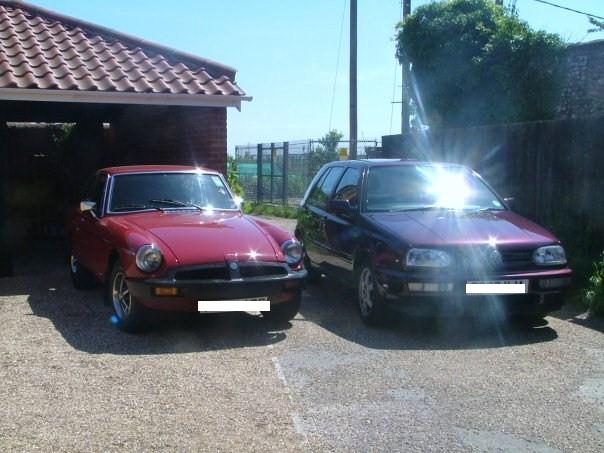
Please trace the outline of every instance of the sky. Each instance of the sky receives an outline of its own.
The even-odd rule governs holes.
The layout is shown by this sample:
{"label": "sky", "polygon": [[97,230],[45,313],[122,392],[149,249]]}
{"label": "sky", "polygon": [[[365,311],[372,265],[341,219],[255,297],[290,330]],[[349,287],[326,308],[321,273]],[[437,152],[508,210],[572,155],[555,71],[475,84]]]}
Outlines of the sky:
{"label": "sky", "polygon": [[[242,110],[228,109],[228,148],[231,153],[238,144],[319,138],[333,128],[348,136],[348,0],[92,0],[29,0],[37,5],[229,65],[237,69],[236,81],[254,100],[243,103]],[[358,139],[377,139],[400,130],[400,104],[391,104],[400,99],[400,69],[395,59],[395,26],[401,15],[401,0],[358,0]],[[590,26],[585,16],[549,6],[533,0],[516,0],[519,17],[535,28],[557,33],[569,43],[604,38],[604,33],[586,33]],[[547,0],[551,2],[604,17],[604,0]],[[412,10],[429,0],[411,0]]]}

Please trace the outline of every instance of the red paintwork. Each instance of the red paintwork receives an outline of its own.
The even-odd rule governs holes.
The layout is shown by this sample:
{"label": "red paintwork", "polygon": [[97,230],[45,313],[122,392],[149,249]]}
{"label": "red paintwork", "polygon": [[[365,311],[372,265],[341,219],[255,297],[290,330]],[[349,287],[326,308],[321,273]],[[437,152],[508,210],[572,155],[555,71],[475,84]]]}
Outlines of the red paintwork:
{"label": "red paintwork", "polygon": [[[176,266],[215,263],[224,263],[228,254],[230,260],[235,257],[240,261],[248,260],[255,254],[256,260],[285,262],[280,246],[285,240],[293,238],[292,234],[276,226],[243,214],[239,211],[210,211],[185,210],[137,212],[104,215],[100,219],[74,208],[68,217],[67,231],[74,253],[83,266],[91,271],[99,280],[104,281],[110,271],[111,255],[117,254],[128,278],[161,278],[169,268]],[[163,253],[163,263],[157,271],[151,274],[140,272],[135,263],[135,253],[143,244],[156,244]],[[114,167],[98,170],[109,175],[137,172],[195,171],[200,169],[188,166],[144,166]],[[201,169],[205,172],[218,173],[211,170]]]}
{"label": "red paintwork", "polygon": [[368,214],[369,218],[387,229],[411,246],[446,245],[457,245],[487,243],[494,240],[498,245],[523,246],[521,245],[535,246],[559,243],[558,239],[545,229],[523,217],[511,211],[487,211],[468,213],[452,211],[436,210],[393,213],[382,213]]}
{"label": "red paintwork", "polygon": [[224,262],[227,254],[241,261],[249,260],[251,254],[255,254],[257,260],[268,261],[284,261],[279,244],[251,218],[239,212],[213,211],[213,213],[188,210],[184,211],[150,212],[134,213],[126,215],[111,215],[107,217],[107,228],[125,238],[130,249],[135,250],[140,244],[141,237],[148,243],[156,244],[170,259],[169,265],[191,265],[195,264]]}
{"label": "red paintwork", "polygon": [[158,171],[156,172],[167,171],[202,171],[208,173],[214,173],[218,174],[220,172],[202,167],[187,166],[171,165],[138,165],[132,166],[109,167],[98,170],[98,172],[113,174],[135,173],[140,172],[151,172]]}

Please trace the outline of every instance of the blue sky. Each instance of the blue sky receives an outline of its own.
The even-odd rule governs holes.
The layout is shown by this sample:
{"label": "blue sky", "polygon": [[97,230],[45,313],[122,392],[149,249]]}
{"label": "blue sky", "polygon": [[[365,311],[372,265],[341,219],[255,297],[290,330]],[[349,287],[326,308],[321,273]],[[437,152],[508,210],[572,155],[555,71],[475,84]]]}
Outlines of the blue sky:
{"label": "blue sky", "polygon": [[[242,111],[230,110],[228,117],[228,145],[230,151],[238,144],[314,138],[324,135],[330,126],[348,134],[348,17],[345,16],[337,81],[335,77],[339,39],[345,0],[170,0],[129,0],[125,1],[89,0],[31,0],[38,5],[227,64],[238,69],[237,82],[255,99],[244,105]],[[390,103],[400,98],[400,70],[395,63],[394,28],[400,17],[400,0],[358,0],[359,7],[358,52],[358,78],[359,138],[374,139],[400,130],[400,105]],[[587,34],[589,24],[586,17],[539,3],[534,0],[517,0],[518,15],[536,28],[558,33],[569,42],[603,39],[604,33]],[[604,16],[604,0],[551,0],[552,2]],[[413,9],[429,0],[412,0]],[[334,115],[330,115],[335,80]]]}

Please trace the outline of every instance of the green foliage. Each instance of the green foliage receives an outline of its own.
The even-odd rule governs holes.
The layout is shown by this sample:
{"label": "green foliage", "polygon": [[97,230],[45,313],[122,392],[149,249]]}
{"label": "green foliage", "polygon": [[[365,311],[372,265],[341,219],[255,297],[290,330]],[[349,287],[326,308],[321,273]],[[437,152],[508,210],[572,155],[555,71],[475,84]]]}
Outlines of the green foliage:
{"label": "green foliage", "polygon": [[593,263],[593,272],[589,279],[589,284],[584,293],[584,299],[592,314],[599,315],[604,315],[604,252],[602,252],[598,260]]}
{"label": "green foliage", "polygon": [[319,140],[320,146],[317,146],[310,154],[310,163],[309,165],[311,174],[315,173],[325,164],[339,159],[338,150],[338,145],[343,136],[344,135],[336,130],[331,130]]}
{"label": "green foliage", "polygon": [[600,32],[604,31],[604,21],[601,21],[596,19],[592,17],[588,17],[589,23],[595,27],[593,28],[588,30],[588,33],[591,33]]}
{"label": "green foliage", "polygon": [[263,203],[246,202],[243,207],[243,211],[247,214],[264,215],[269,216],[286,218],[293,219],[297,218],[298,209],[295,207],[284,205],[278,205]]}
{"label": "green foliage", "polygon": [[415,102],[422,107],[423,122],[433,127],[453,127],[546,119],[552,118],[564,72],[562,53],[564,44],[558,35],[533,30],[513,13],[489,0],[452,0],[435,2],[420,6],[397,27],[397,56],[401,62],[408,60],[412,65],[415,98]]}
{"label": "green foliage", "polygon": [[236,159],[228,155],[227,162],[227,181],[232,191],[235,195],[242,196],[244,195],[244,190],[238,179],[238,167]]}
{"label": "green foliage", "polygon": [[53,129],[52,134],[52,138],[55,144],[58,148],[62,148],[70,137],[73,132],[76,125],[75,123],[63,123],[60,128]]}

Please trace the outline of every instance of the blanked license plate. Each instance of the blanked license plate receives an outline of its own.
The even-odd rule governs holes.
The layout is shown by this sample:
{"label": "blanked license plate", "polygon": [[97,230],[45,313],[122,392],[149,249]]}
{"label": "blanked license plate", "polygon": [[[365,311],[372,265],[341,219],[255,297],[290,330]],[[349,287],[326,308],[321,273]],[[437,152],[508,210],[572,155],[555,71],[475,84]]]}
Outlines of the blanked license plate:
{"label": "blanked license plate", "polygon": [[253,298],[231,300],[212,300],[198,301],[198,312],[204,312],[216,313],[219,312],[239,312],[262,311],[270,311],[270,300],[266,297],[259,297]]}
{"label": "blanked license plate", "polygon": [[491,295],[514,294],[526,294],[528,291],[528,280],[524,279],[520,280],[509,280],[487,281],[468,281],[466,284],[466,295]]}

